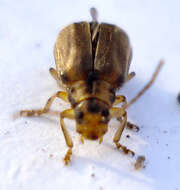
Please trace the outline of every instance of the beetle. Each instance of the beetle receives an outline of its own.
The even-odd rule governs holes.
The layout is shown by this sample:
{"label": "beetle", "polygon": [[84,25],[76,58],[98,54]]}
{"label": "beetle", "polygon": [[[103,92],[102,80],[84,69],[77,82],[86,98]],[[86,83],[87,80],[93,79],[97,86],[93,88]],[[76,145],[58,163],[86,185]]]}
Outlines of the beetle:
{"label": "beetle", "polygon": [[[56,71],[54,68],[50,68],[50,73],[58,83],[60,87],[64,87],[65,91],[59,91],[49,98],[43,109],[35,110],[24,110],[20,111],[20,116],[38,116],[50,112],[50,107],[55,98],[59,98],[71,104],[71,108],[63,111],[60,114],[60,124],[68,149],[65,155],[64,160],[65,164],[67,165],[71,159],[73,142],[67,130],[64,122],[64,118],[72,119],[76,121],[76,130],[81,136],[81,140],[86,139],[95,140],[99,139],[99,143],[101,143],[104,135],[108,129],[108,123],[112,118],[116,118],[121,123],[115,134],[113,140],[117,148],[122,150],[125,153],[134,155],[134,152],[119,143],[120,138],[124,129],[126,126],[131,129],[139,129],[138,126],[134,125],[127,121],[127,114],[126,109],[140,97],[153,83],[163,64],[162,60],[148,84],[147,84],[128,104],[124,95],[116,95],[117,90],[123,86],[123,84],[131,79],[135,76],[134,72],[129,73],[129,69],[132,57],[132,50],[129,38],[124,30],[114,25],[105,23],[98,23],[97,18],[97,12],[95,8],[91,8],[90,11],[92,18],[92,22],[82,22],[70,24],[60,32],[57,38],[54,49],[54,55],[56,66]],[[122,103],[121,107],[113,107],[120,103]]]}

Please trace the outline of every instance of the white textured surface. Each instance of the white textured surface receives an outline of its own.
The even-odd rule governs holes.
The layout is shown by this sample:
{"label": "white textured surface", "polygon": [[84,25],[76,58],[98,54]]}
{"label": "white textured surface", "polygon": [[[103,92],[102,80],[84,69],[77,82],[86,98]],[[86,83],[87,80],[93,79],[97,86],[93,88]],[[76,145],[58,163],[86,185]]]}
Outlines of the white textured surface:
{"label": "white textured surface", "polygon": [[[102,189],[125,190],[150,190],[154,189],[175,190],[180,189],[180,155],[179,151],[180,137],[180,105],[177,104],[176,97],[180,89],[180,60],[179,56],[180,48],[180,37],[179,10],[180,4],[178,0],[171,1],[155,0],[148,1],[144,0],[126,1],[114,0],[110,1],[100,0],[82,1],[64,1],[58,0],[46,1],[0,0],[0,98],[1,102],[0,107],[1,112],[0,117],[0,190],[21,189],[30,190],[35,189],[39,190],[62,189],[97,190]],[[39,118],[22,118],[12,121],[12,114],[19,110],[27,108],[41,108],[52,94],[58,90],[56,83],[51,77],[48,71],[49,67],[55,67],[53,56],[53,47],[57,34],[63,26],[76,21],[90,20],[89,9],[93,5],[99,10],[99,20],[116,24],[128,31],[133,47],[134,53],[131,69],[137,73],[136,77],[125,86],[120,93],[126,95],[129,101],[141,89],[151,76],[160,58],[164,58],[166,62],[154,86],[137,102],[128,110],[129,120],[139,125],[141,129],[139,133],[135,133],[128,130],[124,131],[121,142],[139,154],[145,155],[147,160],[145,170],[135,171],[133,167],[135,159],[126,156],[115,149],[112,143],[112,137],[119,123],[112,121],[109,126],[109,131],[105,137],[104,142],[99,146],[97,142],[85,141],[84,145],[80,144],[78,135],[75,131],[73,122],[66,121],[75,144],[73,151],[72,163],[66,168],[61,161],[67,149],[62,133],[59,128],[59,118],[47,116]],[[53,109],[63,110],[70,105],[57,100],[53,105]],[[130,139],[125,138],[130,133]],[[91,177],[92,172],[95,176]]]}

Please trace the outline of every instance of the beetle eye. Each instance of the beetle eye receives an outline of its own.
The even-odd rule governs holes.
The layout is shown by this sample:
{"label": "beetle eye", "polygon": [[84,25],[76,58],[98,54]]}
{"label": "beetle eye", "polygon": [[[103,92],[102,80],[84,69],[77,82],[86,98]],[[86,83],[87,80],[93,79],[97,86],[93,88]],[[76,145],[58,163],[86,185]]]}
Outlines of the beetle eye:
{"label": "beetle eye", "polygon": [[108,117],[109,115],[109,111],[110,110],[106,109],[104,110],[103,110],[101,114],[103,115],[101,116]]}

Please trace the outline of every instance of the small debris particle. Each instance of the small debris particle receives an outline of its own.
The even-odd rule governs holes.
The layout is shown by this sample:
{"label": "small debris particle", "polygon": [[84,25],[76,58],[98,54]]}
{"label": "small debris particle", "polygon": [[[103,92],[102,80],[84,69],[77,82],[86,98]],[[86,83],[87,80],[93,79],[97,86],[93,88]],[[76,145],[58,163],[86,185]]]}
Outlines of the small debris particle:
{"label": "small debris particle", "polygon": [[53,154],[51,154],[50,153],[49,158],[53,158]]}
{"label": "small debris particle", "polygon": [[135,164],[134,165],[135,169],[137,170],[141,168],[145,168],[144,161],[145,163],[145,156],[138,156]]}
{"label": "small debris particle", "polygon": [[101,186],[100,185],[99,190],[103,190],[103,187]]}
{"label": "small debris particle", "polygon": [[95,176],[94,172],[93,174],[92,172],[91,177],[94,178]]}
{"label": "small debris particle", "polygon": [[168,144],[165,145],[168,146]]}
{"label": "small debris particle", "polygon": [[46,149],[44,148],[40,149],[43,151],[41,152],[46,152]]}
{"label": "small debris particle", "polygon": [[163,133],[166,134],[167,132],[167,130],[164,130]]}
{"label": "small debris particle", "polygon": [[177,97],[177,100],[180,104],[180,92]]}
{"label": "small debris particle", "polygon": [[127,138],[130,138],[130,135],[126,135]]}
{"label": "small debris particle", "polygon": [[170,156],[168,156],[168,159],[170,159]]}

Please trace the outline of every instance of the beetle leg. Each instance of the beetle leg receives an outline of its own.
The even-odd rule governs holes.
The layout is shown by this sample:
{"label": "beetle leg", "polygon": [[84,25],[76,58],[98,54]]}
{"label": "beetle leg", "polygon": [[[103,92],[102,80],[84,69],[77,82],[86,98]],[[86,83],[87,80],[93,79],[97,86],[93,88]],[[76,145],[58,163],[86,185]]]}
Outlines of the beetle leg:
{"label": "beetle leg", "polygon": [[114,136],[113,141],[116,145],[117,148],[122,150],[125,154],[131,153],[133,157],[135,154],[135,153],[129,149],[128,149],[124,146],[119,143],[119,141],[121,137],[123,131],[127,123],[127,115],[126,111],[122,110],[124,109],[118,108],[113,108],[110,110],[111,116],[111,118],[114,117],[118,119],[118,121],[120,117],[121,118],[122,118],[124,119],[120,119],[121,120],[121,124],[117,131],[116,132]]}
{"label": "beetle leg", "polygon": [[63,99],[64,101],[68,101],[67,94],[66,92],[58,91],[58,92],[49,98],[46,104],[43,109],[35,110],[24,110],[20,111],[20,116],[38,116],[43,114],[49,112],[50,107],[55,99],[57,97]]}
{"label": "beetle leg", "polygon": [[49,71],[51,75],[52,75],[55,80],[59,80],[57,72],[54,68],[50,68]]}
{"label": "beetle leg", "polygon": [[61,84],[61,82],[58,76],[57,72],[54,68],[50,68],[49,71],[52,76],[57,82],[59,86],[63,86]]}
{"label": "beetle leg", "polygon": [[122,95],[118,95],[120,96],[116,96],[115,103],[114,101],[113,105],[116,105],[122,102],[123,102],[123,106],[125,104],[127,104],[126,99],[126,97]]}
{"label": "beetle leg", "polygon": [[64,118],[73,119],[75,118],[74,114],[74,110],[72,109],[67,109],[60,113],[60,122],[61,128],[63,132],[66,143],[69,148],[65,155],[64,160],[65,165],[69,165],[68,164],[70,160],[71,154],[72,156],[72,151],[73,143],[71,138],[68,132],[64,123]]}
{"label": "beetle leg", "polygon": [[126,83],[127,82],[133,78],[136,74],[135,72],[130,72],[132,73],[129,73],[126,79]]}
{"label": "beetle leg", "polygon": [[[126,126],[128,129],[132,130],[136,130],[137,133],[140,129],[137,125],[133,124],[132,123],[127,121]],[[120,118],[117,119],[121,122],[122,122],[121,116]]]}

